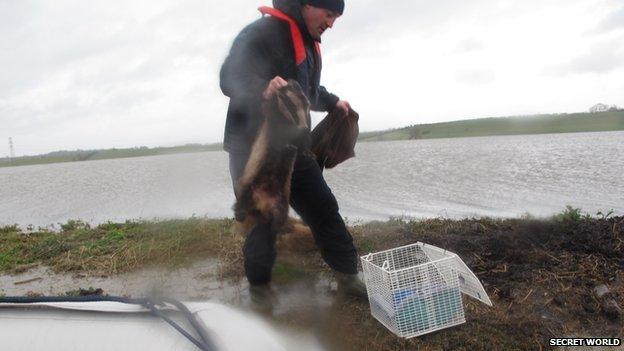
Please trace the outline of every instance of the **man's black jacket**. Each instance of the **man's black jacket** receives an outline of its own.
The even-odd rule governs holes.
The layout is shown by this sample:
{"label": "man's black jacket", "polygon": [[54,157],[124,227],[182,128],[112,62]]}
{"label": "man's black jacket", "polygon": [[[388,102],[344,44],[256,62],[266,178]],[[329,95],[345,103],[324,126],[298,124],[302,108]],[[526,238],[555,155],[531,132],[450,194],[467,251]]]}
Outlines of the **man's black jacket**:
{"label": "man's black jacket", "polygon": [[314,42],[306,27],[301,14],[301,5],[299,0],[273,0],[273,6],[297,22],[301,31],[307,55],[302,67],[296,65],[293,41],[288,23],[282,20],[269,16],[263,17],[244,28],[234,41],[230,52],[221,69],[220,76],[221,91],[230,98],[224,136],[224,149],[229,152],[247,152],[250,148],[262,118],[260,107],[262,98],[262,93],[269,83],[276,75],[286,80],[293,79],[299,82],[310,101],[314,111],[332,111],[339,99],[320,85],[321,59],[314,47]]}

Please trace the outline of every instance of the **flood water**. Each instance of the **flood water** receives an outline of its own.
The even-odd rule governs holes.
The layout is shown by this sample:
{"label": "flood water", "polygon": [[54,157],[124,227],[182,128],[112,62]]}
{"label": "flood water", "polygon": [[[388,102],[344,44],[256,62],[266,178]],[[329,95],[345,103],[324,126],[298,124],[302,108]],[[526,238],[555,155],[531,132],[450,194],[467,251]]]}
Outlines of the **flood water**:
{"label": "flood water", "polygon": [[[324,173],[341,206],[341,212],[349,221],[386,219],[391,216],[460,218],[488,216],[497,217],[518,217],[528,214],[539,217],[549,216],[562,211],[566,205],[571,205],[591,214],[613,210],[615,214],[624,214],[624,132],[603,132],[443,139],[368,143],[358,144],[356,157]],[[184,218],[192,216],[232,217],[231,206],[234,202],[225,151],[17,167],[0,169],[0,225],[11,224],[45,226],[73,219],[80,219],[94,223],[131,219]]]}
{"label": "flood water", "polygon": [[[162,296],[182,301],[213,302],[224,304],[244,313],[246,319],[255,320],[261,317],[263,321],[256,321],[273,331],[281,344],[286,350],[319,351],[334,349],[325,341],[321,342],[314,329],[302,330],[277,324],[273,319],[294,314],[307,316],[329,311],[334,303],[336,284],[328,278],[313,276],[309,276],[287,284],[273,284],[275,299],[271,315],[259,314],[253,311],[246,280],[224,279],[219,272],[220,261],[213,259],[206,259],[195,262],[191,265],[177,268],[149,267],[126,273],[102,276],[86,273],[54,273],[50,268],[43,266],[35,266],[22,273],[0,275],[0,296],[23,296],[27,295],[64,296],[69,292],[75,293],[79,289],[102,289],[104,294],[113,296],[154,297]],[[130,323],[125,320],[120,323]],[[20,317],[27,318],[27,314]]]}
{"label": "flood water", "polygon": [[[107,294],[117,296],[164,296],[186,301],[212,301],[245,308],[250,306],[248,283],[243,279],[225,279],[219,272],[219,260],[212,258],[197,261],[190,265],[177,268],[171,268],[152,266],[122,274],[100,275],[87,272],[82,273],[54,272],[47,266],[35,266],[21,273],[0,275],[0,295],[13,296],[21,296],[31,294],[39,294],[47,296],[63,296],[78,289],[100,288]],[[329,276],[305,275],[300,279],[285,283],[273,283],[276,300],[273,315],[287,314],[295,311],[312,310],[320,308],[327,308],[331,305],[337,285]]]}

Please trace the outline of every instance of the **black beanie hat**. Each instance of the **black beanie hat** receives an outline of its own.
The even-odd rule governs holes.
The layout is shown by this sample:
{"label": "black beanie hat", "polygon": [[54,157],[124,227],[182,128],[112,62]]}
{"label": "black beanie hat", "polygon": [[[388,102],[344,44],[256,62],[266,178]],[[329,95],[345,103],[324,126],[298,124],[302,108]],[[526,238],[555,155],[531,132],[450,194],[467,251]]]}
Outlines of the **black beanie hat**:
{"label": "black beanie hat", "polygon": [[340,14],[343,14],[345,3],[344,5],[344,0],[303,0],[303,4],[305,4],[320,8],[322,8],[333,11]]}

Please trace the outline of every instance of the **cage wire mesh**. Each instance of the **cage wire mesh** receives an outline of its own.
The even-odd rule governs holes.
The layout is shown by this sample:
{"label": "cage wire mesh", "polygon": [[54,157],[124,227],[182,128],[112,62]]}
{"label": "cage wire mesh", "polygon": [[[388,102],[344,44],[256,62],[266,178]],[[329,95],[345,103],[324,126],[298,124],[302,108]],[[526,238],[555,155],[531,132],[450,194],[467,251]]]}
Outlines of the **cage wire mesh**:
{"label": "cage wire mesh", "polygon": [[372,315],[392,332],[401,337],[410,338],[464,323],[465,319],[458,274],[453,265],[454,255],[443,250],[423,250],[423,242],[371,254],[361,258],[371,311]]}

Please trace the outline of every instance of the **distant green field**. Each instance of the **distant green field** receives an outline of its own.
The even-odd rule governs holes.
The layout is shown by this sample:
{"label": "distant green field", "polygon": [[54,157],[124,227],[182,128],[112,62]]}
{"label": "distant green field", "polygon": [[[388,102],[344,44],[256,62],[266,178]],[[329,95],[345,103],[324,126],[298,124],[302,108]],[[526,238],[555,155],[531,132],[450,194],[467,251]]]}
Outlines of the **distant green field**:
{"label": "distant green field", "polygon": [[624,111],[616,111],[614,112],[562,114],[554,115],[542,115],[518,117],[487,118],[440,123],[418,125],[397,129],[382,131],[361,133],[358,141],[375,141],[398,140],[444,138],[488,136],[501,135],[535,134],[556,133],[583,132],[615,131],[624,130]]}
{"label": "distant green field", "polygon": [[[359,137],[360,142],[400,140],[467,137],[528,134],[613,131],[624,130],[624,110],[613,112],[561,114],[555,115],[542,115],[515,117],[487,118],[440,123],[416,125],[398,129],[361,133]],[[6,167],[49,163],[68,162],[135,157],[222,150],[222,143],[209,145],[193,144],[171,147],[148,148],[144,147],[121,149],[91,150],[60,151],[42,155],[18,157],[11,160],[7,158],[0,158],[0,167]]]}
{"label": "distant green field", "polygon": [[5,158],[0,159],[0,167],[5,167],[64,162],[71,162],[108,159],[136,157],[162,155],[168,154],[187,153],[222,150],[222,143],[206,145],[198,144],[190,144],[181,146],[150,148],[144,147],[120,149],[88,150],[64,151],[59,151],[41,155],[20,157],[11,159]]}

